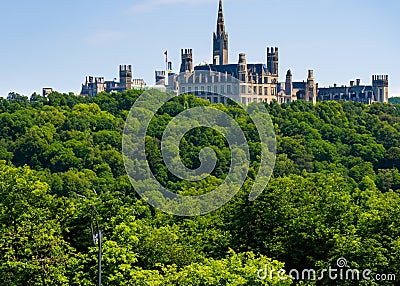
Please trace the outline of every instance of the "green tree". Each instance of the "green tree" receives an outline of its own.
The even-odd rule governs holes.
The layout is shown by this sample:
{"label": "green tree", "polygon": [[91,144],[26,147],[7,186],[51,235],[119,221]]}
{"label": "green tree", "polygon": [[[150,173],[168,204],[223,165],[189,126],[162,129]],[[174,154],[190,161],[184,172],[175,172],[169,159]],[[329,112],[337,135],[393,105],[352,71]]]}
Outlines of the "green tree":
{"label": "green tree", "polygon": [[63,223],[74,211],[74,205],[66,199],[60,199],[49,194],[49,186],[38,179],[32,170],[27,167],[21,168],[14,168],[7,166],[4,162],[0,162],[0,226],[1,230],[0,241],[0,284],[5,285],[69,285],[74,276],[74,271],[79,269],[75,251],[63,238]]}

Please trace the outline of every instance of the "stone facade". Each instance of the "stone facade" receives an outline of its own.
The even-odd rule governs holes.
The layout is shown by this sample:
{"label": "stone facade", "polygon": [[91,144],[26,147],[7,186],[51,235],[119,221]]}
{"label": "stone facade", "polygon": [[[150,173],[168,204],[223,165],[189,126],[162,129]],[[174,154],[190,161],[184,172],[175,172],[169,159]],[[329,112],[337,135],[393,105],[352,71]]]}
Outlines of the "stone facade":
{"label": "stone facade", "polygon": [[372,85],[365,85],[361,84],[361,80],[351,81],[349,86],[346,85],[338,86],[336,84],[332,87],[320,88],[318,92],[318,101],[328,100],[332,100],[341,101],[341,100],[358,102],[369,104],[377,102],[387,103],[389,95],[388,86],[388,75],[373,75],[372,78]]}
{"label": "stone facade", "polygon": [[105,81],[103,77],[93,77],[91,76],[87,77],[85,82],[82,86],[81,95],[88,96],[95,96],[102,92],[120,92],[134,88],[142,88],[146,86],[146,84],[143,79],[132,79],[132,65],[120,65],[119,74],[120,80],[118,83],[115,78],[113,81]]}
{"label": "stone facade", "polygon": [[[246,54],[243,53],[239,54],[237,63],[228,63],[228,36],[225,29],[224,17],[222,5],[222,0],[219,0],[219,6],[216,32],[213,35],[213,64],[203,64],[193,67],[193,53],[192,49],[181,49],[181,67],[180,71],[181,75],[171,78],[172,82],[176,81],[175,87],[178,94],[187,93],[192,93],[200,97],[208,99],[214,103],[225,103],[226,97],[235,98],[239,103],[248,104],[252,102],[272,102],[274,99],[281,103],[288,103],[296,99],[295,95],[290,91],[288,95],[282,88],[285,88],[285,83],[279,83],[279,49],[276,47],[267,47],[266,54],[267,63],[257,63],[255,64],[247,63]],[[234,84],[228,81],[230,77],[236,78],[240,81]],[[291,81],[286,83],[287,91],[289,91]]]}
{"label": "stone facade", "polygon": [[[228,36],[225,30],[224,16],[222,8],[222,0],[220,0],[219,5],[217,25],[216,33],[213,34],[213,64],[202,64],[193,68],[193,53],[192,49],[183,49],[181,52],[181,67],[180,72],[182,76],[177,77],[177,94],[192,93],[198,96],[206,98],[215,103],[220,102],[224,103],[226,101],[225,97],[233,97],[243,104],[248,104],[255,101],[259,102],[263,101],[270,102],[279,98],[279,52],[277,47],[267,48],[267,64],[248,64],[244,53],[239,54],[238,62],[234,64],[228,64]],[[240,81],[237,85],[229,81],[230,76]],[[284,102],[290,102],[292,98],[285,95]]]}
{"label": "stone facade", "polygon": [[[193,67],[193,49],[181,49],[181,61],[180,76],[176,75],[170,76],[168,88],[178,94],[189,93],[208,99],[214,103],[224,103],[227,97],[234,97],[239,103],[248,104],[255,101],[271,102],[275,100],[279,103],[289,103],[295,100],[304,100],[315,103],[319,100],[350,100],[368,103],[377,102],[388,102],[388,76],[373,76],[373,84],[367,86],[355,85],[348,87],[337,87],[319,88],[314,76],[314,71],[309,69],[307,79],[299,82],[294,82],[292,72],[288,69],[285,82],[279,82],[279,51],[277,47],[268,47],[266,54],[267,63],[248,64],[244,52],[239,55],[238,62],[233,64],[228,62],[228,36],[226,32],[222,4],[222,0],[219,0],[217,27],[216,31],[213,35],[213,64],[206,63]],[[230,76],[239,80],[239,84],[224,81]]]}

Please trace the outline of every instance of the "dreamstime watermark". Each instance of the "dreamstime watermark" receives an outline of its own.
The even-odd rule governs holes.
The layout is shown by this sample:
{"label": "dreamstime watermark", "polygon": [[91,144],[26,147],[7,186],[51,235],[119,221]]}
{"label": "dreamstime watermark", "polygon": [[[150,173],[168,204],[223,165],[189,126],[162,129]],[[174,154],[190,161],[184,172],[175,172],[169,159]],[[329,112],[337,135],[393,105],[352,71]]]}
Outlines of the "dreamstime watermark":
{"label": "dreamstime watermark", "polygon": [[[179,150],[180,143],[186,134],[193,129],[203,127],[211,128],[223,135],[229,145],[231,156],[230,169],[224,182],[213,191],[199,196],[184,196],[170,190],[160,184],[150,168],[146,155],[146,135],[151,122],[162,106],[175,97],[175,93],[151,89],[143,93],[135,102],[126,120],[123,137],[122,148],[125,168],[135,191],[151,205],[156,208],[168,213],[181,216],[194,216],[209,213],[221,207],[230,201],[237,193],[243,185],[246,179],[250,164],[249,144],[243,131],[238,123],[232,116],[219,109],[212,106],[198,106],[191,108],[185,105],[185,110],[173,118],[165,129],[162,137],[161,148],[164,164],[173,175],[185,181],[196,182],[204,179],[212,173],[217,163],[217,157],[215,151],[210,148],[203,148],[199,154],[200,168],[193,170],[189,169],[183,164]],[[239,80],[228,75],[210,71],[197,71],[192,74],[182,74],[178,76],[177,82],[183,84],[192,83],[190,89],[199,91],[212,88],[213,92],[204,92],[203,97],[209,99],[215,99],[226,102],[230,99],[235,102],[252,102],[250,106],[240,105],[254,124],[258,133],[261,148],[260,165],[249,196],[249,201],[254,201],[264,190],[272,174],[276,158],[276,141],[273,123],[266,109],[259,96],[252,93],[253,89],[247,89],[243,97],[241,88],[248,88],[241,84]],[[186,90],[190,93],[189,86]]]}
{"label": "dreamstime watermark", "polygon": [[358,269],[352,269],[348,267],[347,259],[343,258],[339,258],[337,261],[337,267],[319,270],[311,269],[302,269],[304,270],[293,269],[288,272],[284,269],[279,269],[269,268],[266,264],[264,268],[257,271],[257,278],[260,280],[274,280],[276,277],[280,280],[286,280],[291,279],[295,281],[304,281],[308,280],[315,281],[319,280],[319,281],[327,279],[334,281],[363,281],[361,280],[370,281],[372,280],[377,281],[396,281],[396,274],[373,274],[371,269],[366,269],[362,270]]}

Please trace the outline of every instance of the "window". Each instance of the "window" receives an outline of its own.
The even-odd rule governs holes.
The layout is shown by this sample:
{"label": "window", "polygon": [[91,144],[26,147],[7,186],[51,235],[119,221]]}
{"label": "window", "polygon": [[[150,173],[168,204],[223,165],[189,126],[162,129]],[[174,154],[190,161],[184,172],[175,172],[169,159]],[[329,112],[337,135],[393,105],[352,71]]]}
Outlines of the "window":
{"label": "window", "polygon": [[214,93],[217,94],[218,94],[218,86],[214,86]]}
{"label": "window", "polygon": [[192,92],[192,88],[190,87],[188,87],[188,93],[191,93]]}
{"label": "window", "polygon": [[242,85],[244,86],[241,86],[241,92],[242,94],[246,94],[246,86]]}
{"label": "window", "polygon": [[220,102],[225,105],[225,97],[220,97]]}
{"label": "window", "polygon": [[261,95],[262,95],[262,85],[261,87],[260,85],[258,94]]}
{"label": "window", "polygon": [[214,96],[213,101],[215,104],[218,103],[218,97],[215,97]]}
{"label": "window", "polygon": [[252,89],[254,90],[254,94],[257,94],[257,87],[256,86]]}
{"label": "window", "polygon": [[244,97],[242,97],[242,104],[246,104],[246,98]]}
{"label": "window", "polygon": [[181,88],[181,93],[185,93],[186,92],[186,88],[184,87]]}
{"label": "window", "polygon": [[197,85],[195,88],[195,93],[197,94],[199,89]]}
{"label": "window", "polygon": [[203,86],[201,86],[201,93],[204,93],[205,91],[205,87]]}
{"label": "window", "polygon": [[211,86],[207,86],[207,92],[210,93],[211,93]]}
{"label": "window", "polygon": [[225,93],[225,89],[223,85],[221,87],[221,94],[224,94]]}
{"label": "window", "polygon": [[248,103],[251,103],[251,98],[248,98]]}
{"label": "window", "polygon": [[266,87],[264,87],[264,95],[266,95],[267,97],[268,93],[268,88]]}
{"label": "window", "polygon": [[227,93],[230,94],[232,93],[231,86],[232,85],[227,85]]}

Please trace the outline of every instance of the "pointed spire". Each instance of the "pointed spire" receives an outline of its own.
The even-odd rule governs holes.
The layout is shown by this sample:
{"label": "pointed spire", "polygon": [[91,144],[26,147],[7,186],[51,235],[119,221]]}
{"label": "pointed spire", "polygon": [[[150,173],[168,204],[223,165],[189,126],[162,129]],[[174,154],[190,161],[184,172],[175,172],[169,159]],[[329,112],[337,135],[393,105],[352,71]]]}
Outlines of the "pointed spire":
{"label": "pointed spire", "polygon": [[221,35],[225,33],[224,15],[223,12],[222,0],[220,0],[219,3],[218,19],[217,24],[217,35]]}

